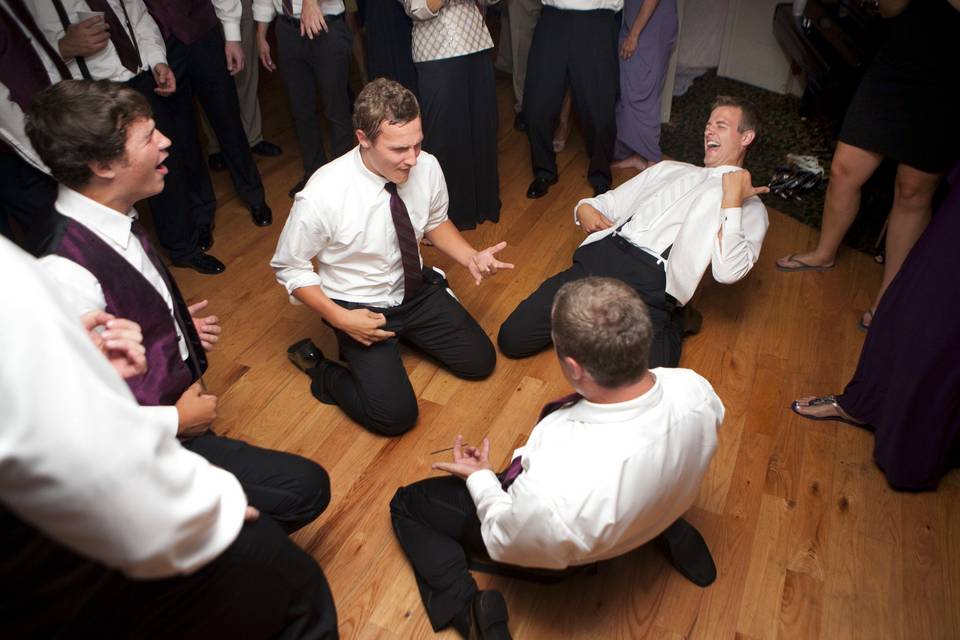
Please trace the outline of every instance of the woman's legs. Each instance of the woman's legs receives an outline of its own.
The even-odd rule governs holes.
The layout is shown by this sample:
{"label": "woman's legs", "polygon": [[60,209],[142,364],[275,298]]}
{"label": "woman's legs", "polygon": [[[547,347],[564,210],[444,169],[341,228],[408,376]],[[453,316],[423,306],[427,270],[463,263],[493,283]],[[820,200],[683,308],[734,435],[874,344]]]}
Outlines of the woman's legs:
{"label": "woman's legs", "polygon": [[808,252],[785,257],[777,261],[778,266],[787,269],[803,265],[824,267],[833,265],[838,250],[843,238],[856,216],[860,207],[861,188],[879,166],[883,158],[880,154],[868,151],[839,141],[832,160],[831,173],[826,195],[820,237],[816,248]]}

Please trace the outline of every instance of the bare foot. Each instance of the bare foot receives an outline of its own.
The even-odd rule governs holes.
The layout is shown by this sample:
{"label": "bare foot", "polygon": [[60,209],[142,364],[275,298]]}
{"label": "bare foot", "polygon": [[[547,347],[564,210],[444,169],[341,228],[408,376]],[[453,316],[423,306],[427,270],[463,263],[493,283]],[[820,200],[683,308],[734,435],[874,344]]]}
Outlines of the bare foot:
{"label": "bare foot", "polygon": [[872,323],[874,316],[875,311],[873,309],[869,309],[864,312],[859,322],[859,328],[864,331],[868,331]]}
{"label": "bare foot", "polygon": [[816,420],[835,420],[857,425],[865,424],[852,417],[840,407],[834,396],[827,396],[808,396],[800,398],[792,403],[791,408],[794,412],[802,416]]}

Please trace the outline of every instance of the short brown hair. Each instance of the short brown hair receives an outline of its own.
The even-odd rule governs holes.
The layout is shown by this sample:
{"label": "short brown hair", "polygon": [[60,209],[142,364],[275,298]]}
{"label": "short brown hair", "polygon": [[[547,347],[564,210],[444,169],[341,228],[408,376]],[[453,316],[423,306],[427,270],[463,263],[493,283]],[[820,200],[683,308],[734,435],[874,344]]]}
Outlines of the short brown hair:
{"label": "short brown hair", "polygon": [[741,111],[741,119],[737,130],[742,133],[749,130],[754,131],[754,139],[751,145],[756,143],[760,139],[762,121],[759,111],[755,105],[749,100],[739,97],[723,95],[717,95],[711,106],[711,112],[717,108],[726,106],[739,108]]}
{"label": "short brown hair", "polygon": [[637,381],[646,373],[652,337],[652,325],[645,303],[633,289],[621,281],[611,278],[590,277],[569,282],[562,286],[555,296],[552,311],[552,331],[554,344],[559,358],[571,357],[581,365],[600,386],[611,389],[619,388]]}
{"label": "short brown hair", "polygon": [[57,180],[68,187],[75,189],[85,186],[92,178],[91,163],[108,164],[124,157],[128,126],[136,120],[153,117],[147,100],[138,92],[124,84],[103,80],[65,80],[43,90],[34,97],[26,119],[26,132],[35,150]]}
{"label": "short brown hair", "polygon": [[419,104],[413,93],[398,82],[384,78],[377,78],[366,85],[357,96],[354,107],[353,120],[354,129],[362,131],[372,143],[379,134],[382,123],[397,124],[404,124],[417,118],[420,114]]}

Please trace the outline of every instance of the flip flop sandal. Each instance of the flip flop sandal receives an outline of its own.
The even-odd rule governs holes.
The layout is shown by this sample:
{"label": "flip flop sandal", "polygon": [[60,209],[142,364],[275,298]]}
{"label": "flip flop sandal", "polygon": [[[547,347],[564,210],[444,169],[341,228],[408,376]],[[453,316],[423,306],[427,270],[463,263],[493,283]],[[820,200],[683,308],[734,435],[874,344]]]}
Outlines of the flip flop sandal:
{"label": "flip flop sandal", "polygon": [[864,322],[863,316],[862,316],[858,322],[858,328],[864,332],[868,332],[874,318],[874,312],[871,310],[867,310],[863,315],[868,315],[869,317],[869,322],[867,323]]}
{"label": "flip flop sandal", "polygon": [[[861,427],[865,424],[846,418],[841,415],[831,416],[814,416],[809,414],[803,413],[799,410],[801,408],[798,401],[791,402],[791,410],[798,415],[805,418],[818,421],[837,421],[846,423],[855,426]],[[832,394],[827,396],[817,397],[813,399],[803,407],[813,407],[829,405],[835,407],[839,413],[842,410]]]}
{"label": "flip flop sandal", "polygon": [[801,261],[795,258],[795,254],[788,255],[786,260],[801,266],[789,267],[781,266],[778,262],[776,266],[777,270],[785,272],[820,271],[821,272],[833,270],[835,265],[833,264],[821,266],[808,264]]}

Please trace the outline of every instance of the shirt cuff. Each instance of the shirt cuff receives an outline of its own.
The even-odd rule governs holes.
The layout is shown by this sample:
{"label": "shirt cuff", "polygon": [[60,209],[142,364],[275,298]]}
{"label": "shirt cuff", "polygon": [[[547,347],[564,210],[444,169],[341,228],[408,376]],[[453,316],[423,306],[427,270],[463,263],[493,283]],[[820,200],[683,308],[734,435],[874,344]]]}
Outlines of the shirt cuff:
{"label": "shirt cuff", "polygon": [[254,21],[261,23],[268,23],[272,22],[276,14],[275,8],[272,3],[265,7],[255,3],[252,10]]}
{"label": "shirt cuff", "polygon": [[593,200],[588,198],[589,199],[582,199],[574,206],[573,215],[574,222],[577,227],[581,225],[577,212],[580,206],[585,203],[588,203],[589,200]]}
{"label": "shirt cuff", "polygon": [[735,208],[726,208],[721,210],[723,217],[722,228],[725,234],[728,232],[742,233],[742,208],[737,207]]}
{"label": "shirt cuff", "polygon": [[481,470],[473,473],[467,477],[466,485],[475,503],[479,502],[481,495],[491,490],[502,492],[501,483],[494,472],[490,470]]}
{"label": "shirt cuff", "polygon": [[239,22],[232,22],[222,21],[224,36],[226,41],[241,41],[241,31]]}

